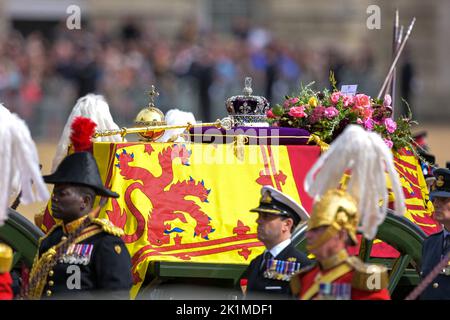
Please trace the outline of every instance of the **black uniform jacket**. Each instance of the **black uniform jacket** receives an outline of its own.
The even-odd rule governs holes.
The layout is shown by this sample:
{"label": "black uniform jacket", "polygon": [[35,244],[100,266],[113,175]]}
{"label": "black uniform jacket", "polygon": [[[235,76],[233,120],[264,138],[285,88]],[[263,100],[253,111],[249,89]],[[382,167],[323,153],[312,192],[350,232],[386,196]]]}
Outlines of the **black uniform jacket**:
{"label": "black uniform jacket", "polygon": [[[77,241],[67,249],[66,254],[62,257],[48,274],[42,298],[83,299],[129,299],[129,291],[132,285],[131,265],[131,259],[128,251],[119,235],[122,231],[105,219],[95,219],[81,234]],[[49,249],[62,241],[66,236],[63,226],[59,225],[54,227],[40,242],[39,251],[39,257]]]}
{"label": "black uniform jacket", "polygon": [[[290,283],[289,279],[285,280],[269,279],[264,277],[265,265],[261,269],[261,265],[263,258],[263,253],[250,262],[251,263],[241,277],[241,279],[247,279],[247,292],[246,299],[290,299],[291,297]],[[295,261],[300,263],[300,269],[312,263],[305,254],[299,251],[290,243],[286,248],[273,259],[285,261]]]}
{"label": "black uniform jacket", "polygon": [[[422,251],[422,264],[421,273],[422,279],[428,275],[437,264],[441,261],[443,248],[443,230],[441,232],[431,235],[424,241]],[[448,265],[446,269],[441,271],[439,275],[435,278],[422,294],[420,298],[427,300],[439,300],[443,299],[450,300],[450,265]]]}

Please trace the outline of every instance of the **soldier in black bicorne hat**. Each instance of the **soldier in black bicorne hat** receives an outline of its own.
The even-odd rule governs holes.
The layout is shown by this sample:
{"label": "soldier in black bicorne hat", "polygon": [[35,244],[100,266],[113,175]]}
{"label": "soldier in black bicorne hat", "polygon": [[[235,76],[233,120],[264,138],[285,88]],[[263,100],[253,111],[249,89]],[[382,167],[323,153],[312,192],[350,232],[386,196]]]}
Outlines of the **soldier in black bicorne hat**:
{"label": "soldier in black bicorne hat", "polygon": [[[446,168],[439,168],[433,171],[435,181],[431,187],[430,198],[432,200],[434,208],[434,217],[442,226],[443,230],[428,237],[423,243],[421,275],[424,279],[433,269],[450,251],[450,169]],[[429,299],[433,300],[444,299],[450,299],[450,262],[425,290],[421,295],[421,299]]]}
{"label": "soldier in black bicorne hat", "polygon": [[94,201],[96,196],[111,197],[118,198],[118,194],[104,187],[94,157],[89,152],[77,152],[65,157],[54,173],[43,177],[46,183],[55,184],[52,199],[52,212],[54,217],[63,221],[54,226],[40,241],[38,254],[31,270],[27,298],[36,299],[43,297],[69,299],[115,298],[124,299],[129,299],[129,291],[132,285],[131,264],[130,256],[121,237],[123,230],[114,226],[109,220],[96,218],[93,209]]}
{"label": "soldier in black bicorne hat", "polygon": [[305,222],[309,216],[305,209],[288,196],[270,186],[264,186],[261,191],[262,196],[258,207],[249,211],[258,213],[258,218],[256,221],[258,225],[257,232],[259,240],[264,243],[266,250],[252,261],[244,273],[241,277],[241,287],[243,280],[246,280],[246,297],[252,299],[256,298],[263,299],[291,299],[290,280],[291,276],[300,269],[310,264],[311,262],[306,255],[295,248],[291,242],[291,235],[294,230],[301,222]]}

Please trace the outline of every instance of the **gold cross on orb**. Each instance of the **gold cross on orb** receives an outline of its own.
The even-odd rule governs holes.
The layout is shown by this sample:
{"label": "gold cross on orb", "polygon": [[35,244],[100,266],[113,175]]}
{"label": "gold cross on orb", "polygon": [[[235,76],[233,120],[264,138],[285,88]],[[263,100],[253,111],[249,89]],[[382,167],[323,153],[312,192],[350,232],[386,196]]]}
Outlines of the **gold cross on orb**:
{"label": "gold cross on orb", "polygon": [[148,93],[149,97],[149,107],[154,107],[155,105],[155,100],[159,95],[159,93],[156,89],[154,85],[151,85],[150,90]]}

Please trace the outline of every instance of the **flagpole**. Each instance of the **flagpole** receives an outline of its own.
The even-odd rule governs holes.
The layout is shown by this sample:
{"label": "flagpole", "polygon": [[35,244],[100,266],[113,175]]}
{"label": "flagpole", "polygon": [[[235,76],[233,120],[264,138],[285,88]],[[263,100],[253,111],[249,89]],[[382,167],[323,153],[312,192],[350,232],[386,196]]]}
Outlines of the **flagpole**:
{"label": "flagpole", "polygon": [[407,32],[404,39],[401,44],[393,62],[392,63],[388,73],[383,83],[382,87],[381,87],[377,96],[377,99],[380,99],[381,95],[384,91],[389,80],[392,74],[400,56],[413,29],[416,18],[414,17],[408,28]]}
{"label": "flagpole", "polygon": [[[398,40],[401,36],[401,34],[399,34],[399,12],[397,8],[396,11],[394,29],[393,39],[392,50],[392,58],[394,58],[399,48],[399,45]],[[392,113],[391,117],[394,117],[395,99],[396,74],[396,68],[394,68],[394,69],[391,80],[390,86],[390,92],[392,100],[391,107],[392,105]]]}
{"label": "flagpole", "polygon": [[[399,13],[398,9],[396,9],[393,28],[393,33],[392,52],[391,59],[394,59],[398,49],[397,43],[398,39],[399,25]],[[392,81],[395,76],[396,72],[396,68],[395,68],[392,76],[389,80],[387,87],[384,93],[385,94],[390,94],[392,93],[391,88],[392,90]]]}
{"label": "flagpole", "polygon": [[[386,89],[385,94],[389,93],[388,88],[391,88],[390,95],[391,93],[392,103],[391,102],[392,109],[392,116],[394,116],[395,97],[395,93],[396,73],[396,68],[395,68],[393,73],[389,79],[388,85],[387,85]],[[399,48],[402,41],[403,35],[403,24],[400,28],[396,44],[396,49],[395,53],[397,52]]]}

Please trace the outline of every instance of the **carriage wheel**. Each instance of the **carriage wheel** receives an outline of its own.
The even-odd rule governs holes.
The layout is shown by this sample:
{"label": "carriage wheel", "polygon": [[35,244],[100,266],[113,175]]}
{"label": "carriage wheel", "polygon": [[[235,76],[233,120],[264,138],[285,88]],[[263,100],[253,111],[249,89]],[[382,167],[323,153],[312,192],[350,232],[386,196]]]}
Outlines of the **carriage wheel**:
{"label": "carriage wheel", "polygon": [[[370,257],[373,244],[373,240],[371,241],[362,238],[361,244],[359,252],[359,256],[365,263],[378,263],[387,266],[389,270],[389,284],[388,288],[393,298],[397,297],[401,297],[407,294],[410,289],[419,283],[419,271],[421,263],[421,257],[422,243],[427,235],[416,225],[409,220],[403,217],[394,216],[389,209],[385,220],[378,230],[377,239],[381,240],[393,247],[400,253],[399,257],[395,259],[391,258],[374,258]],[[306,252],[306,225],[302,225],[293,235],[293,242],[299,250]]]}

